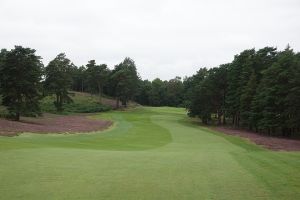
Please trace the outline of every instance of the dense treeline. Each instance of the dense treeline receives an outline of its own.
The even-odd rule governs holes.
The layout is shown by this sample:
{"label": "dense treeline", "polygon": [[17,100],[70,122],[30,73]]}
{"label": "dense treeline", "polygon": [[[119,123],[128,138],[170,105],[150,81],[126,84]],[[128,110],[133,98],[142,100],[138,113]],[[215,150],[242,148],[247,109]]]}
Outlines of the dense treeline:
{"label": "dense treeline", "polygon": [[183,107],[184,93],[184,88],[183,83],[180,77],[175,78],[168,81],[163,81],[158,78],[155,79],[151,82],[147,80],[140,80],[139,83],[139,89],[137,93],[135,98],[137,102],[143,105],[158,106],[164,106]]}
{"label": "dense treeline", "polygon": [[72,103],[72,99],[70,96],[70,90],[85,92],[98,95],[99,99],[99,106],[101,103],[101,96],[106,94],[117,99],[117,103],[116,107],[120,107],[119,102],[126,107],[128,101],[133,99],[137,93],[139,78],[136,70],[136,66],[133,60],[129,58],[125,58],[123,62],[115,66],[113,70],[108,69],[107,65],[103,64],[98,65],[94,60],[89,61],[86,66],[77,67],[62,53],[57,56],[45,67],[41,61],[41,57],[37,56],[34,49],[26,48],[20,46],[16,46],[11,50],[2,49],[0,53],[0,87],[1,103],[9,110],[9,117],[19,120],[21,115],[28,116],[36,116],[41,114],[40,101],[43,97],[50,95],[55,95],[54,105],[59,113],[64,110],[64,105],[68,103]]}
{"label": "dense treeline", "polygon": [[271,134],[281,134],[284,136],[291,136],[292,134],[299,133],[300,127],[300,53],[295,53],[289,46],[283,51],[277,51],[276,48],[266,47],[257,51],[254,49],[246,50],[235,56],[232,62],[219,67],[210,69],[202,68],[193,76],[186,79],[184,85],[187,85],[186,98],[189,101],[187,105],[190,116],[199,116],[202,120],[206,124],[212,121],[212,116],[215,115],[219,124],[224,124],[229,123],[236,127],[242,127],[259,132]]}
{"label": "dense treeline", "polygon": [[70,90],[90,93],[98,96],[100,104],[102,95],[114,97],[117,103],[116,107],[127,106],[128,101],[133,100],[143,105],[160,106],[186,107],[190,116],[200,118],[206,124],[215,122],[245,128],[259,132],[271,134],[276,134],[280,133],[286,137],[299,132],[300,126],[300,53],[296,53],[289,47],[282,51],[272,47],[266,47],[258,50],[252,49],[246,50],[235,56],[232,62],[208,69],[202,68],[194,75],[183,79],[176,77],[168,81],[164,81],[158,78],[151,81],[141,79],[138,74],[135,63],[132,59],[128,58],[110,70],[106,64],[97,64],[95,60],[91,60],[84,66],[76,67],[62,52],[46,66],[42,66],[41,57],[35,55],[35,50],[17,46],[11,50],[2,49],[0,53],[0,90],[2,97],[2,104],[6,106],[15,119],[19,119],[19,115],[33,115],[40,114],[39,102],[43,96],[55,95],[56,99],[54,103],[57,111],[62,111],[65,103],[71,103]]}

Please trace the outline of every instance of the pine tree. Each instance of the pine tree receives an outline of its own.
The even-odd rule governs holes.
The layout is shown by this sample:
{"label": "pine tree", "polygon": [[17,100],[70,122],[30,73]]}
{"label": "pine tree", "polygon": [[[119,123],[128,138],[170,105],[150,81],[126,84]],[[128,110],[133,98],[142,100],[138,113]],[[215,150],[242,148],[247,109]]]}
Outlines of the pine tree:
{"label": "pine tree", "polygon": [[115,66],[114,70],[112,72],[111,78],[113,85],[114,96],[117,98],[117,107],[119,107],[119,101],[121,101],[124,107],[125,106],[126,107],[129,100],[135,97],[136,93],[137,93],[138,83],[139,78],[136,70],[136,66],[133,60],[132,59],[127,57],[120,64]]}
{"label": "pine tree", "polygon": [[92,93],[97,93],[99,98],[99,101],[101,101],[101,96],[103,92],[103,88],[106,83],[107,83],[109,74],[110,72],[106,64],[96,65],[96,64],[95,60],[91,60],[86,66],[87,67],[86,71],[87,79],[89,90]]}
{"label": "pine tree", "polygon": [[41,96],[40,92],[41,90],[41,86],[42,68],[41,57],[35,55],[35,49],[25,48],[21,46],[15,46],[15,48],[10,51],[2,50],[0,58],[0,77],[2,100],[2,104],[8,108],[8,110],[15,120],[19,120],[21,115],[31,115],[35,116],[41,114],[39,103]]}
{"label": "pine tree", "polygon": [[48,94],[55,94],[57,99],[53,102],[58,112],[63,111],[63,104],[66,103],[71,103],[72,101],[68,91],[70,89],[72,82],[71,74],[70,72],[72,67],[71,62],[68,58],[67,60],[65,53],[60,53],[55,59],[51,61],[45,69],[45,84],[44,82],[45,89]]}

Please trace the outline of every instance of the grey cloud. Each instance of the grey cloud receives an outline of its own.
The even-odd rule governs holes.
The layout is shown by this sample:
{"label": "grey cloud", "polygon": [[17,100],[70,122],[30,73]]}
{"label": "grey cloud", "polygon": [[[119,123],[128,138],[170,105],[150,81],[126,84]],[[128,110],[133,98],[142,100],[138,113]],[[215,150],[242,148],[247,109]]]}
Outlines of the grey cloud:
{"label": "grey cloud", "polygon": [[300,0],[229,0],[225,1],[219,0],[206,1],[202,0],[154,0],[150,1],[134,0],[123,0],[99,1],[87,0],[83,1],[77,0],[60,1],[56,0],[27,1],[17,0],[0,0],[0,48],[11,48],[15,45],[22,45],[37,49],[38,54],[43,57],[45,65],[60,52],[65,52],[70,59],[77,65],[85,65],[89,59],[94,59],[99,63],[107,63],[111,68],[127,56],[131,57],[135,60],[142,78],[152,79],[158,77],[165,79],[192,74],[201,67],[212,67],[231,61],[234,55],[245,49],[254,47],[259,48],[269,45],[282,49],[289,43],[298,52],[300,48]]}

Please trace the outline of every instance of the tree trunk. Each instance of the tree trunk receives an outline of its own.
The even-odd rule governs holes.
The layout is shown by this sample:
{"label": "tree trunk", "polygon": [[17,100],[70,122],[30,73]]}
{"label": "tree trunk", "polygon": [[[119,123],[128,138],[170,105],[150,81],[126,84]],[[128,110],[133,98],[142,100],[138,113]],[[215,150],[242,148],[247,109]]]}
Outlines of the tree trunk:
{"label": "tree trunk", "polygon": [[226,119],[225,112],[223,112],[223,125],[226,125]]}
{"label": "tree trunk", "polygon": [[82,79],[81,86],[81,92],[84,92],[84,81]]}
{"label": "tree trunk", "polygon": [[116,107],[118,110],[119,106],[119,97],[117,97],[116,103]]}
{"label": "tree trunk", "polygon": [[63,102],[62,98],[62,94],[61,96],[58,92],[56,95],[56,107],[57,111],[62,111],[62,100]]}
{"label": "tree trunk", "polygon": [[98,85],[98,95],[99,101],[101,104],[101,87],[99,83]]}
{"label": "tree trunk", "polygon": [[56,94],[56,101],[57,107],[58,109],[59,99],[59,94]]}
{"label": "tree trunk", "polygon": [[20,119],[20,113],[21,112],[17,111],[15,117],[15,121],[19,121]]}
{"label": "tree trunk", "polygon": [[218,125],[221,125],[222,124],[222,120],[221,122],[222,118],[222,116],[219,112],[218,115]]}

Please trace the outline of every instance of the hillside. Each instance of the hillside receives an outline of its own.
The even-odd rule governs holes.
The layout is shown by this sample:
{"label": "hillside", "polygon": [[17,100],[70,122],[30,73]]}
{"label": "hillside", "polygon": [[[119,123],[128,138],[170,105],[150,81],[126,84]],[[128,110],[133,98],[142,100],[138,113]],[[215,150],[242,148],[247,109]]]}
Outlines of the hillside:
{"label": "hillside", "polygon": [[[115,100],[107,98],[101,97],[101,103],[99,97],[85,93],[75,92],[71,91],[70,95],[73,101],[72,103],[66,104],[64,105],[64,109],[63,114],[74,113],[91,113],[107,111],[113,108]],[[42,112],[51,113],[57,113],[56,109],[53,103],[55,101],[55,97],[53,94],[52,96],[48,96],[44,98],[41,102],[41,106]]]}
{"label": "hillside", "polygon": [[[107,111],[112,109],[116,109],[116,100],[110,97],[106,96],[101,97],[101,101],[98,96],[89,94],[90,93],[84,93],[71,91],[70,95],[73,101],[73,103],[67,104],[64,105],[64,110],[61,114],[82,113],[93,113]],[[48,96],[42,99],[41,102],[41,108],[43,113],[57,113],[53,103],[55,99],[55,98],[54,94],[53,96]],[[0,105],[0,116],[4,116],[8,113],[5,107]],[[128,106],[131,107],[137,106],[138,105],[134,102],[129,102]],[[1,103],[1,99],[0,97],[0,101]]]}

